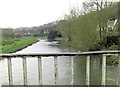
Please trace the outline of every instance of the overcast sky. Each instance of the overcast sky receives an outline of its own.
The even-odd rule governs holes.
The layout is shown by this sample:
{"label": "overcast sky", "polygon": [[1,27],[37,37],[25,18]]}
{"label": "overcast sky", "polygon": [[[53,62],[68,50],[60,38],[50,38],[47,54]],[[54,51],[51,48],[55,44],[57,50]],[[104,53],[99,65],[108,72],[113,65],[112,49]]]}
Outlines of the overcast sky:
{"label": "overcast sky", "polygon": [[70,8],[74,7],[78,7],[80,8],[83,6],[81,6],[83,1],[86,1],[84,0],[0,0],[0,26],[1,28],[8,27],[14,28],[21,27],[26,27],[37,26],[54,21],[58,20],[64,16],[64,14],[67,14],[69,12]]}
{"label": "overcast sky", "polygon": [[64,14],[68,14],[71,8],[76,7],[77,7],[81,8],[82,6],[83,1],[89,1],[87,0],[0,0],[0,27],[2,28],[9,27],[13,28],[22,27],[26,27],[39,26],[43,24],[44,24],[61,19],[63,16],[64,18]]}

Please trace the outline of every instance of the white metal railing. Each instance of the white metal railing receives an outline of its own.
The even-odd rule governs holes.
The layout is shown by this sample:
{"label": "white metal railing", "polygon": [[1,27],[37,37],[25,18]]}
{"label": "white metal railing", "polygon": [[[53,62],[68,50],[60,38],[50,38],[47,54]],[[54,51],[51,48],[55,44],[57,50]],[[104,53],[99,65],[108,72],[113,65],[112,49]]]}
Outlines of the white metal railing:
{"label": "white metal railing", "polygon": [[[90,84],[90,57],[93,55],[102,55],[102,81],[101,85],[105,85],[106,81],[106,55],[110,55],[117,54],[119,57],[119,62],[118,66],[119,68],[117,69],[120,69],[120,58],[119,53],[120,55],[120,50],[115,50],[117,51],[94,51],[86,52],[72,53],[74,52],[70,53],[72,52],[68,53],[53,53],[45,54],[47,53],[42,54],[38,53],[40,54],[35,53],[37,54],[33,53],[34,54],[2,54],[1,53],[0,58],[3,59],[7,58],[8,62],[8,71],[9,85],[11,85],[12,87],[13,83],[12,70],[12,65],[11,58],[22,58],[23,62],[23,73],[24,85],[27,85],[27,68],[26,59],[27,57],[31,57],[33,58],[38,57],[38,71],[39,85],[42,85],[42,62],[41,57],[48,57],[53,56],[54,58],[54,70],[55,74],[54,72],[55,85],[59,84],[57,83],[58,81],[58,58],[56,57],[61,56],[70,56],[71,58],[71,85],[74,85],[74,75],[73,64],[74,66],[73,62],[74,64],[73,60],[74,56],[84,56],[82,55],[86,56],[86,85],[89,86]],[[119,84],[119,71],[118,73],[118,86]]]}

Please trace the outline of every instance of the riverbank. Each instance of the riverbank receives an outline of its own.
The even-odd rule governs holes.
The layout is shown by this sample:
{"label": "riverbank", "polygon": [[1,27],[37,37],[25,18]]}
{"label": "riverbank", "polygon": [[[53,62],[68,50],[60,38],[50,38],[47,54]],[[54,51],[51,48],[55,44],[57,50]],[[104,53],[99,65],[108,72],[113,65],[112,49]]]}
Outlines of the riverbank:
{"label": "riverbank", "polygon": [[[64,42],[62,44],[64,45],[61,45],[65,47],[62,47],[66,49],[67,47],[69,49],[71,46],[72,48],[73,49],[78,52],[79,50],[78,51],[79,47],[77,50],[74,46],[74,43],[73,45],[71,41],[68,41],[68,39],[64,37],[59,37],[55,38],[55,40],[62,41]],[[118,56],[116,55],[109,55],[105,56],[107,57],[107,64],[110,65],[117,65],[118,63]],[[111,49],[107,48],[102,48],[101,51],[109,51]],[[96,51],[95,49],[94,51]],[[75,48],[76,49],[74,49],[74,48]],[[98,49],[98,51],[99,51],[99,50]]]}
{"label": "riverbank", "polygon": [[3,43],[0,47],[1,48],[0,53],[13,53],[17,51],[21,50],[33,44],[34,43],[38,42],[38,40],[34,38],[16,38],[14,39],[6,39],[8,40],[4,39],[2,41]]}

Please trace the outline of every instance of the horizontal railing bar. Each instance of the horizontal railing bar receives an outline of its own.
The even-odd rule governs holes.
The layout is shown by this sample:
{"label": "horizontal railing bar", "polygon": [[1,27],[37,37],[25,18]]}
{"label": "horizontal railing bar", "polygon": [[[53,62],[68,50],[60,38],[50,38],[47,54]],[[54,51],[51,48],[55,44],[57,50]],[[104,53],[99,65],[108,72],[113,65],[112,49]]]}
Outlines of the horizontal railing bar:
{"label": "horizontal railing bar", "polygon": [[0,54],[0,57],[4,58],[5,57],[25,57],[23,56],[30,57],[38,57],[39,56],[43,57],[54,56],[52,57],[57,56],[77,56],[90,55],[96,55],[109,54],[120,54],[120,50],[117,50],[113,51],[96,51],[82,52],[68,52],[64,53],[66,52],[62,53],[33,53],[19,54],[14,53],[12,54]]}

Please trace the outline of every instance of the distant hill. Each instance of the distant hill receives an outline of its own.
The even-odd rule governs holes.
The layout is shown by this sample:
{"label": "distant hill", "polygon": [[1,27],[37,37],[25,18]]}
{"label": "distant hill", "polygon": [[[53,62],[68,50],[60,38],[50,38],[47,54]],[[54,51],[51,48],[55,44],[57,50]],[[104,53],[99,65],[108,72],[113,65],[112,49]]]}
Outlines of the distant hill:
{"label": "distant hill", "polygon": [[34,35],[40,34],[49,33],[50,30],[52,29],[56,29],[56,27],[58,23],[56,20],[55,22],[53,22],[39,26],[31,27],[23,27],[17,28],[13,31],[16,33],[19,33],[28,34],[33,36]]}

